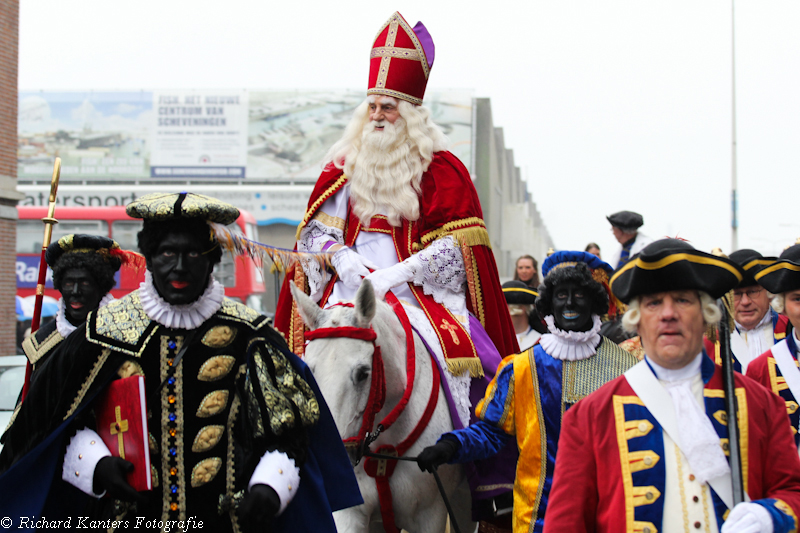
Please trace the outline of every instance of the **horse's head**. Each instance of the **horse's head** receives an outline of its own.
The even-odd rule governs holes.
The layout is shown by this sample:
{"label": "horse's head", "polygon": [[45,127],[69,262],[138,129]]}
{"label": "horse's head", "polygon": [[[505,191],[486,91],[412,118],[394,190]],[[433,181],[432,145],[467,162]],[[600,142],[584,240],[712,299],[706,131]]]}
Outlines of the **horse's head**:
{"label": "horse's head", "polygon": [[[306,348],[304,360],[311,370],[330,409],[342,438],[355,437],[361,425],[369,394],[372,376],[373,342],[344,337],[340,338],[322,338],[311,341]],[[381,343],[381,329],[386,333],[389,321],[382,318],[394,317],[389,305],[376,301],[371,282],[365,281],[358,290],[352,307],[338,306],[324,310],[294,285],[290,284],[292,293],[301,317],[310,330],[347,327],[370,328],[372,323],[378,336],[377,344]],[[373,320],[378,313],[378,320]]]}

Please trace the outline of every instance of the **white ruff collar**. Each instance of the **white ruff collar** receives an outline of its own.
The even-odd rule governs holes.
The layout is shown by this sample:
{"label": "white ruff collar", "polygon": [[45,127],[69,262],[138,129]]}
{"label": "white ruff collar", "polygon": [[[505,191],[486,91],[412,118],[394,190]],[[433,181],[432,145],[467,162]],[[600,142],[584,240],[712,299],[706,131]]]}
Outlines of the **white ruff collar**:
{"label": "white ruff collar", "polygon": [[594,355],[601,338],[599,334],[601,323],[599,316],[592,314],[593,326],[589,331],[566,331],[556,328],[553,315],[547,315],[545,319],[550,333],[542,336],[539,341],[546,353],[556,359],[572,361],[586,359]]}
{"label": "white ruff collar", "polygon": [[[78,327],[69,322],[70,321],[66,318],[65,309],[65,304],[62,297],[58,302],[59,308],[56,317],[56,328],[60,335],[65,338],[71,334]],[[114,296],[109,291],[100,301],[98,307],[102,307],[115,300]]]}
{"label": "white ruff collar", "polygon": [[224,287],[210,275],[208,286],[204,292],[196,301],[183,305],[172,305],[165,301],[158,293],[154,285],[151,273],[148,269],[145,273],[145,281],[140,284],[139,294],[143,309],[149,318],[162,325],[169,328],[190,330],[198,327],[212,316],[220,309],[224,296]]}

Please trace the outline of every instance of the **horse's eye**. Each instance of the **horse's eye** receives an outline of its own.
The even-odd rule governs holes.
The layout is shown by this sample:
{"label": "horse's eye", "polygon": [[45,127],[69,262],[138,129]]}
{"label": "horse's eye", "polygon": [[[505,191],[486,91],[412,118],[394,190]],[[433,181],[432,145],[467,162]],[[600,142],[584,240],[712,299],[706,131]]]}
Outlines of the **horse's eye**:
{"label": "horse's eye", "polygon": [[359,384],[369,378],[370,374],[370,367],[366,365],[361,365],[355,369],[353,376],[354,376],[354,383]]}

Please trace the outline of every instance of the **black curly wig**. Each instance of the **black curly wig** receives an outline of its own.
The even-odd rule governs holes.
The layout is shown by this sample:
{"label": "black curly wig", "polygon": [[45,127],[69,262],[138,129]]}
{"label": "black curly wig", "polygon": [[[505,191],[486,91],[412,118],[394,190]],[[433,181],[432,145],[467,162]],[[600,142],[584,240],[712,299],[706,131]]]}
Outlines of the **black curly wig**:
{"label": "black curly wig", "polygon": [[137,234],[139,250],[145,258],[149,266],[151,260],[162,240],[170,233],[187,233],[197,238],[202,242],[208,242],[208,250],[206,254],[212,267],[221,261],[222,255],[222,250],[218,243],[212,240],[210,227],[204,220],[195,218],[177,218],[163,221],[145,221],[142,230]]}
{"label": "black curly wig", "polygon": [[59,257],[55,264],[51,267],[53,271],[53,284],[55,289],[61,292],[63,278],[68,270],[79,268],[87,270],[96,281],[100,290],[105,294],[109,292],[115,285],[114,275],[121,266],[121,260],[116,257],[105,254],[101,254],[93,252],[84,252],[66,253]]}
{"label": "black curly wig", "polygon": [[542,317],[552,315],[553,311],[552,307],[553,291],[556,286],[564,283],[573,282],[585,290],[591,301],[591,313],[600,316],[608,312],[608,296],[603,286],[592,278],[591,271],[585,263],[579,263],[573,267],[560,268],[550,272],[538,288],[539,295],[536,300],[535,305],[536,309]]}

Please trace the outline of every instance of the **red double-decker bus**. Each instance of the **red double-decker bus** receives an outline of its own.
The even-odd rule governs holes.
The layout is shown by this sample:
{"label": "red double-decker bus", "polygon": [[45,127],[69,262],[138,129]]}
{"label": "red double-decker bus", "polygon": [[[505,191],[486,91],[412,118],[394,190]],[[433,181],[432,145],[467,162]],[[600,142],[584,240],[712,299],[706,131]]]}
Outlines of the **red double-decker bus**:
{"label": "red double-decker bus", "polygon": [[[105,207],[56,207],[55,218],[60,222],[53,227],[52,243],[66,234],[81,233],[107,236],[118,242],[123,249],[138,251],[137,234],[142,226],[142,221],[128,216],[123,206]],[[47,207],[29,206],[18,206],[16,273],[17,279],[17,296],[24,297],[35,294],[44,228],[41,219],[47,216]],[[225,294],[263,313],[262,298],[265,288],[262,269],[248,257],[224,253],[221,262],[214,268],[214,276],[225,288]],[[143,271],[137,274],[124,266],[115,276],[115,285],[111,292],[117,298],[137,289],[144,278]],[[257,240],[256,220],[249,212],[240,211],[240,216],[232,226],[232,230],[240,232],[250,239]],[[48,269],[45,295],[60,298],[52,283],[52,271]]]}

